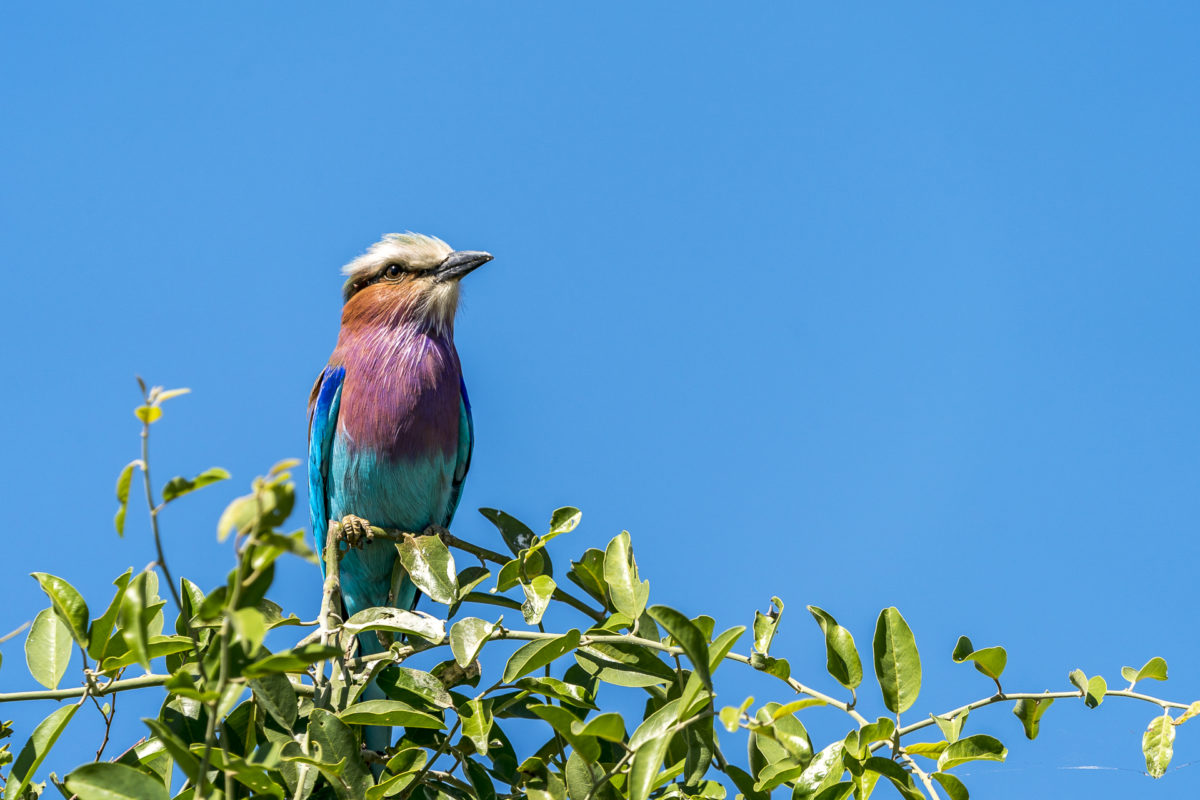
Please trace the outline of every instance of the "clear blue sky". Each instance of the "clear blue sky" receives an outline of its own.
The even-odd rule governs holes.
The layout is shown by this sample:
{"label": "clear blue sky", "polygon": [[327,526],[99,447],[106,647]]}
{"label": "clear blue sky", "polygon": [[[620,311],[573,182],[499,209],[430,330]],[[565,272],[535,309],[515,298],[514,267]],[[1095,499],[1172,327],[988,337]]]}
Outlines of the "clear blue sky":
{"label": "clear blue sky", "polygon": [[[937,712],[988,693],[986,679],[948,659],[958,634],[1009,647],[1008,689],[1061,689],[1075,666],[1118,682],[1119,667],[1163,655],[1173,679],[1151,687],[1181,701],[1200,697],[1196,580],[1199,461],[1200,149],[1196,6],[1091,2],[978,9],[950,3],[827,9],[710,4],[204,4],[9,4],[0,10],[0,289],[5,359],[3,493],[9,517],[2,628],[16,627],[46,603],[28,572],[56,570],[101,605],[116,574],[153,558],[140,514],[122,541],[112,533],[113,479],[137,449],[134,377],[193,388],[156,429],[157,480],[222,464],[236,480],[174,506],[165,516],[169,557],[200,584],[216,585],[231,561],[212,533],[222,505],[276,459],[304,453],[306,396],[337,335],[341,265],[386,231],[415,229],[497,257],[467,281],[457,337],[475,409],[477,448],[455,532],[485,541],[493,534],[474,507],[499,506],[538,525],[563,503],[584,509],[584,525],[556,548],[561,560],[628,527],[654,599],[738,625],[777,593],[789,604],[777,646],[803,680],[828,689],[821,638],[803,605],[827,607],[868,647],[879,608],[900,606],[922,646],[927,687],[917,707]],[[1200,767],[1143,779],[1140,736],[1154,709],[1112,699],[1095,712],[1061,700],[1031,745],[1007,709],[977,711],[969,727],[1001,736],[1012,750],[1007,766],[963,768],[974,797],[1196,797]],[[281,570],[275,598],[313,617],[319,601],[315,569]],[[4,644],[0,688],[29,688],[19,640]],[[763,681],[726,680],[722,701],[783,696]],[[1179,729],[1175,764],[1200,760],[1200,721]],[[90,758],[97,731],[82,724],[55,760]],[[835,712],[813,713],[814,735],[841,735]],[[19,741],[50,705],[16,715]],[[131,702],[119,737],[141,735]]]}

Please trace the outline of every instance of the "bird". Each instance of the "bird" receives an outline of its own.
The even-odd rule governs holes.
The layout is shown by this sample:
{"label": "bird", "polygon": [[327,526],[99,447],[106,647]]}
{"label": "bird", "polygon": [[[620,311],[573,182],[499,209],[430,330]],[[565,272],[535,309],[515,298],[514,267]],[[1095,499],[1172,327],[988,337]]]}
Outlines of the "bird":
{"label": "bird", "polygon": [[[413,610],[420,594],[406,575],[393,584],[393,571],[398,555],[394,542],[369,536],[369,526],[433,534],[450,527],[470,465],[474,441],[474,422],[453,335],[462,278],[494,258],[485,251],[455,251],[439,238],[409,232],[386,235],[344,267],[343,306],[337,344],[311,391],[308,407],[310,517],[318,552],[323,554],[331,523],[356,545],[345,552],[339,566],[343,612],[348,616],[377,605]],[[388,729],[367,728],[363,741],[368,748],[382,752],[391,743]],[[358,635],[360,656],[385,650],[373,632]],[[369,700],[384,697],[373,683],[363,695]]]}

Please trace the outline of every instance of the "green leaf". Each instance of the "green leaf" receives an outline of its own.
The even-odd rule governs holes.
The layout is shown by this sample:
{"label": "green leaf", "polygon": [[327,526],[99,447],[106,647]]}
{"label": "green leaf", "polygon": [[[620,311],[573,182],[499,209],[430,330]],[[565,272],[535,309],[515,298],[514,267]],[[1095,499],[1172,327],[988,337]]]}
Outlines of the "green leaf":
{"label": "green leaf", "polygon": [[818,796],[820,792],[838,782],[844,771],[843,761],[844,745],[840,740],[827,746],[819,752],[796,780],[792,800],[809,800]]}
{"label": "green leaf", "polygon": [[346,724],[366,725],[399,726],[439,730],[445,727],[443,720],[436,716],[419,710],[404,702],[393,700],[368,700],[350,705],[337,716]]}
{"label": "green leaf", "polygon": [[1192,718],[1200,715],[1200,701],[1194,701],[1184,711],[1179,717],[1174,720],[1174,724],[1178,726]]}
{"label": "green leaf", "polygon": [[[151,660],[161,657],[190,650],[192,646],[191,638],[183,636],[152,636],[147,640],[146,654]],[[107,656],[100,665],[100,672],[110,673],[134,663],[138,661],[138,654],[128,650],[123,653]]]}
{"label": "green leaf", "polygon": [[853,637],[847,629],[839,625],[829,613],[818,607],[810,605],[806,606],[824,634],[827,653],[827,670],[831,676],[847,689],[853,690],[862,682],[862,669],[860,657],[856,648]]}
{"label": "green leaf", "polygon": [[576,508],[567,506],[560,508],[554,511],[551,518],[549,533],[554,534],[566,533],[575,529],[581,520],[581,512]]}
{"label": "green leaf", "polygon": [[630,687],[647,687],[672,682],[676,676],[674,670],[649,650],[639,646],[611,643],[593,643],[575,652],[576,660],[582,668],[602,681],[616,685]]}
{"label": "green leaf", "polygon": [[945,771],[961,764],[979,760],[990,760],[1003,762],[1007,755],[1007,750],[1000,741],[993,737],[981,734],[976,734],[958,740],[948,745],[938,760],[938,771]]}
{"label": "green leaf", "polygon": [[25,644],[26,661],[31,674],[38,682],[49,689],[55,689],[65,673],[69,662],[72,646],[72,638],[69,630],[52,608],[47,608],[37,614],[28,633]]}
{"label": "green leaf", "polygon": [[88,607],[80,594],[71,584],[59,577],[45,573],[36,572],[31,575],[38,581],[41,587],[51,600],[54,611],[66,625],[72,636],[82,647],[86,647],[88,640]]}
{"label": "green leaf", "polygon": [[625,789],[630,800],[647,800],[653,788],[669,746],[674,738],[674,734],[669,734],[665,731],[636,748],[632,761]]}
{"label": "green leaf", "polygon": [[387,762],[386,769],[393,776],[381,779],[380,783],[370,788],[365,795],[365,800],[380,800],[397,795],[412,781],[414,774],[423,768],[427,762],[428,758],[426,751],[417,747],[408,747],[401,750]]}
{"label": "green leaf", "polygon": [[770,646],[777,630],[780,618],[784,608],[783,602],[777,597],[771,597],[771,607],[766,615],[756,610],[753,628],[754,632],[754,651],[768,656]]}
{"label": "green leaf", "polygon": [[458,596],[457,576],[453,556],[438,536],[406,536],[403,542],[397,543],[400,559],[409,577],[417,588],[436,602],[448,605],[455,603]]}
{"label": "green leaf", "polygon": [[590,798],[600,796],[600,786],[605,773],[604,767],[598,764],[588,762],[574,750],[568,759],[564,773],[568,796],[572,800],[586,800]]}
{"label": "green leaf", "polygon": [[343,627],[348,634],[355,635],[367,631],[386,631],[396,634],[414,635],[436,644],[441,643],[445,636],[445,630],[443,621],[427,613],[416,611],[409,611],[388,607],[372,607],[358,612],[345,622]]}
{"label": "green leaf", "polygon": [[285,730],[290,731],[297,718],[297,694],[290,680],[283,674],[276,673],[250,679],[249,684],[258,705],[275,719]]}
{"label": "green leaf", "polygon": [[844,800],[850,796],[854,790],[855,784],[850,781],[843,781],[824,788],[813,800]]}
{"label": "green leaf", "polygon": [[1173,754],[1173,744],[1175,737],[1175,726],[1171,724],[1171,719],[1168,713],[1152,720],[1143,736],[1142,743],[1142,748],[1145,759],[1147,772],[1154,778],[1159,778],[1163,776],[1170,764]]}
{"label": "green leaf", "polygon": [[236,498],[227,506],[218,521],[217,534],[219,542],[224,542],[232,532],[242,533],[250,528],[258,514],[258,505],[254,493]]}
{"label": "green leaf", "polygon": [[582,726],[577,716],[565,707],[551,705],[535,704],[528,707],[530,712],[550,724],[554,730],[564,738],[574,750],[589,762],[595,762],[599,756],[600,748],[594,737],[580,735],[578,731]]}
{"label": "green leaf", "polygon": [[450,708],[454,706],[454,701],[440,680],[430,673],[406,667],[389,667],[377,676],[376,683],[390,699],[405,701],[414,700],[439,708]]}
{"label": "green leaf", "polygon": [[340,648],[332,646],[325,646],[313,643],[276,654],[267,656],[254,662],[243,669],[242,674],[248,678],[257,677],[275,672],[303,672],[310,664],[336,656],[341,652]]}
{"label": "green leaf", "polygon": [[267,632],[265,617],[254,607],[238,608],[230,616],[233,628],[237,636],[237,640],[242,642],[245,646],[246,655],[252,658],[258,653]]}
{"label": "green leaf", "polygon": [[143,722],[149,727],[153,736],[161,742],[164,748],[189,780],[196,781],[199,771],[199,761],[182,740],[165,724],[158,719],[143,718]]}
{"label": "green leaf", "polygon": [[936,760],[950,743],[946,741],[939,742],[916,742],[904,745],[904,751],[911,755],[920,756]]}
{"label": "green leaf", "polygon": [[152,405],[160,405],[167,400],[190,393],[190,388],[181,388],[169,390],[163,390],[156,386],[157,391],[153,393],[150,399]]}
{"label": "green leaf", "polygon": [[294,483],[287,480],[288,474],[283,473],[274,476],[270,482],[261,485],[259,491],[236,498],[225,509],[218,522],[217,530],[218,540],[223,542],[232,533],[239,535],[247,534],[256,526],[262,532],[283,524],[293,508],[295,498]]}
{"label": "green leaf", "polygon": [[458,709],[462,725],[462,735],[471,741],[480,755],[487,755],[489,747],[489,737],[493,723],[493,698],[488,698],[470,700]]}
{"label": "green leaf", "polygon": [[283,800],[284,796],[283,787],[270,777],[264,765],[250,762],[235,754],[217,748],[212,751],[210,756],[214,767],[230,775],[237,781],[255,792],[254,798],[274,797]]}
{"label": "green leaf", "polygon": [[503,679],[505,683],[512,682],[548,664],[579,646],[580,632],[575,628],[563,635],[552,639],[541,639],[532,641],[519,648],[510,658],[504,668]]}
{"label": "green leaf", "polygon": [[881,757],[871,757],[864,760],[863,767],[867,770],[878,773],[889,780],[901,795],[912,800],[925,800],[925,796],[915,786],[912,775],[906,771],[897,763],[889,759]]}
{"label": "green leaf", "polygon": [[69,791],[75,794],[79,800],[168,800],[169,794],[162,782],[139,770],[129,766],[108,762],[96,762],[79,767],[66,776],[65,783]]}
{"label": "green leaf", "polygon": [[464,760],[464,770],[475,792],[475,797],[479,800],[496,800],[497,795],[492,781],[485,768],[475,760],[469,758]]}
{"label": "green leaf", "polygon": [[92,622],[89,632],[87,652],[89,656],[98,661],[102,660],[119,613],[122,597],[132,576],[132,568],[129,568],[112,583],[118,588],[111,602],[103,614]]}
{"label": "green leaf", "polygon": [[115,528],[119,535],[123,537],[129,495],[134,469],[143,465],[141,459],[136,459],[125,466],[119,474],[116,486],[116,493],[119,506],[114,519]]}
{"label": "green leaf", "polygon": [[38,724],[14,761],[5,785],[4,800],[16,800],[24,797],[24,793],[32,778],[79,707],[77,703],[58,708]]}
{"label": "green leaf", "polygon": [[184,495],[214,483],[231,478],[229,473],[225,469],[214,467],[200,473],[195,478],[189,479],[179,476],[173,478],[162,488],[162,495],[163,503],[168,503]]}
{"label": "green leaf", "polygon": [[149,587],[150,573],[143,571],[134,576],[126,588],[122,596],[119,617],[119,625],[127,650],[133,653],[136,659],[148,672],[150,669],[150,658],[148,650],[149,624],[160,606],[154,607],[152,602],[156,592]]}
{"label": "green leaf", "polygon": [[[787,756],[801,766],[806,767],[813,759],[813,752],[811,740],[804,725],[788,708],[795,709],[798,703],[791,703],[785,706],[772,702],[767,704],[755,714],[755,720],[759,726],[754,731],[759,737],[768,736],[786,751]],[[759,741],[756,746],[767,756],[774,760],[770,747],[767,743]]]}
{"label": "green leaf", "polygon": [[492,574],[487,568],[477,565],[473,565],[464,568],[457,574],[457,580],[459,587],[459,600],[464,599],[478,586]]}
{"label": "green leaf", "polygon": [[460,620],[451,626],[450,635],[450,646],[456,662],[461,667],[467,667],[476,660],[484,645],[496,628],[497,623],[490,623],[478,618],[468,617]]}
{"label": "green leaf", "polygon": [[706,638],[695,624],[683,614],[665,605],[654,605],[647,610],[649,614],[683,649],[688,658],[692,663],[694,671],[705,687],[711,691],[712,685],[710,669],[708,643]]}
{"label": "green leaf", "polygon": [[545,575],[538,575],[532,579],[530,583],[521,585],[526,598],[522,608],[523,615],[526,623],[532,625],[540,623],[552,596],[557,586],[553,579]]}
{"label": "green leaf", "polygon": [[947,741],[952,743],[959,738],[965,722],[969,715],[969,711],[964,710],[953,718],[947,718],[938,716],[931,714],[931,718],[939,728]]}
{"label": "green leaf", "polygon": [[935,772],[932,776],[942,787],[950,800],[969,800],[969,794],[964,784],[956,777],[948,773],[940,772]]}
{"label": "green leaf", "polygon": [[576,727],[576,735],[587,736],[592,736],[612,742],[620,742],[625,740],[625,727],[623,719],[619,714],[612,712],[607,712],[598,715]]}
{"label": "green leaf", "polygon": [[1164,659],[1160,657],[1153,657],[1139,670],[1135,670],[1131,667],[1123,667],[1121,673],[1124,679],[1130,681],[1130,689],[1139,681],[1145,679],[1151,679],[1161,681],[1167,681],[1167,665]]}
{"label": "green leaf", "polygon": [[534,676],[528,676],[517,681],[516,686],[524,691],[563,701],[567,704],[592,709],[596,709],[593,696],[586,687],[550,677]]}
{"label": "green leaf", "polygon": [[514,555],[518,555],[522,550],[530,548],[534,542],[536,534],[519,520],[500,510],[488,508],[480,508],[479,512],[499,530],[506,544]]}
{"label": "green leaf", "polygon": [[152,424],[162,417],[162,413],[161,408],[154,406],[144,405],[139,407],[135,408],[134,412],[136,417],[141,421],[147,425]]}
{"label": "green leaf", "polygon": [[335,774],[328,767],[318,766],[324,776],[334,778],[330,783],[340,800],[361,800],[374,782],[371,773],[361,759],[358,735],[331,712],[316,707],[311,713],[308,731],[310,747],[321,754],[323,762],[336,763],[345,760],[345,766]]}
{"label": "green leaf", "polygon": [[1013,707],[1013,713],[1022,723],[1026,737],[1030,740],[1036,739],[1040,726],[1040,719],[1045,712],[1055,701],[1051,698],[1039,698],[1034,700],[1024,699],[1018,700]]}
{"label": "green leaf", "polygon": [[604,578],[615,608],[633,620],[639,619],[645,609],[649,594],[649,581],[640,581],[637,567],[631,547],[630,536],[626,530],[613,538],[606,549],[604,561]]}
{"label": "green leaf", "polygon": [[1077,669],[1068,674],[1069,679],[1072,684],[1079,688],[1084,697],[1086,707],[1095,708],[1101,704],[1106,694],[1107,688],[1105,679],[1099,675],[1088,678],[1082,670]]}
{"label": "green leaf", "polygon": [[873,648],[875,672],[882,690],[885,706],[894,713],[900,713],[909,709],[917,699],[921,686],[921,668],[918,650],[911,630],[898,610],[891,606],[880,613],[874,637]]}
{"label": "green leaf", "polygon": [[997,646],[975,650],[968,636],[960,636],[952,654],[952,659],[957,663],[962,663],[967,660],[971,660],[978,671],[997,681],[1005,669],[1007,657],[1005,648]]}
{"label": "green leaf", "polygon": [[580,561],[571,561],[571,569],[568,573],[568,578],[586,591],[607,608],[609,607],[607,589],[604,577],[604,552],[594,548],[589,548],[583,555]]}

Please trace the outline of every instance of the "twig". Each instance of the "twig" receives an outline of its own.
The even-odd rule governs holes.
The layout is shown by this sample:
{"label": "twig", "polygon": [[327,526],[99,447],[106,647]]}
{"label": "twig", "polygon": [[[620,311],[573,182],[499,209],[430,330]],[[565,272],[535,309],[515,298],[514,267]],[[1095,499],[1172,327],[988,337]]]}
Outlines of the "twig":
{"label": "twig", "polygon": [[105,713],[97,698],[94,694],[89,693],[89,696],[100,713],[105,722],[105,727],[104,736],[100,746],[96,752],[94,761],[98,762],[109,741],[112,723],[115,717],[115,709],[116,697],[114,696],[110,704],[109,713]]}
{"label": "twig", "polygon": [[0,703],[34,700],[59,700],[83,697],[87,695],[100,697],[121,692],[162,685],[171,677],[170,675],[148,674],[135,678],[116,680],[98,685],[96,689],[86,686],[68,689],[30,691],[6,693],[0,693]]}
{"label": "twig", "polygon": [[[1081,690],[1036,693],[1028,692],[996,694],[973,702],[936,716],[944,718],[951,718],[961,713],[994,704],[1008,701],[1077,698],[1085,696]],[[1169,701],[1129,690],[1108,690],[1103,697],[1120,697],[1139,700],[1157,705],[1164,709],[1187,709],[1188,704]],[[921,721],[913,723],[897,730],[897,736],[903,736],[934,724],[933,719],[927,718]],[[872,744],[872,751],[884,745],[886,741]]]}
{"label": "twig", "polygon": [[940,800],[940,796],[929,775],[923,771],[912,757],[901,749],[896,751],[905,761],[913,771],[921,780],[926,789],[929,794],[930,800]]}
{"label": "twig", "polygon": [[16,629],[7,634],[0,636],[0,644],[11,639],[18,635],[33,623],[30,621],[26,621]]}

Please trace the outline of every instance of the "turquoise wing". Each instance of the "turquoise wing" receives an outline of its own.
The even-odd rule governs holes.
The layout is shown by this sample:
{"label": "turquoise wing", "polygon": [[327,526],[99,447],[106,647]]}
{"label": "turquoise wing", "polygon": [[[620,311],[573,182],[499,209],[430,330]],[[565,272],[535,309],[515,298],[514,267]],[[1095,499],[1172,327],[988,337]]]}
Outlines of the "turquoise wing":
{"label": "turquoise wing", "polygon": [[[328,476],[340,405],[341,391],[345,376],[345,367],[327,366],[319,377],[310,396],[309,411],[309,446],[308,479],[311,522],[318,555],[322,554],[324,550],[329,519]],[[321,567],[324,574],[324,561],[322,557]]]}
{"label": "turquoise wing", "polygon": [[460,422],[456,466],[452,483],[450,501],[444,526],[448,528],[458,506],[466,476],[469,470],[473,448],[474,434],[473,421],[469,399],[464,381],[460,377]]}

